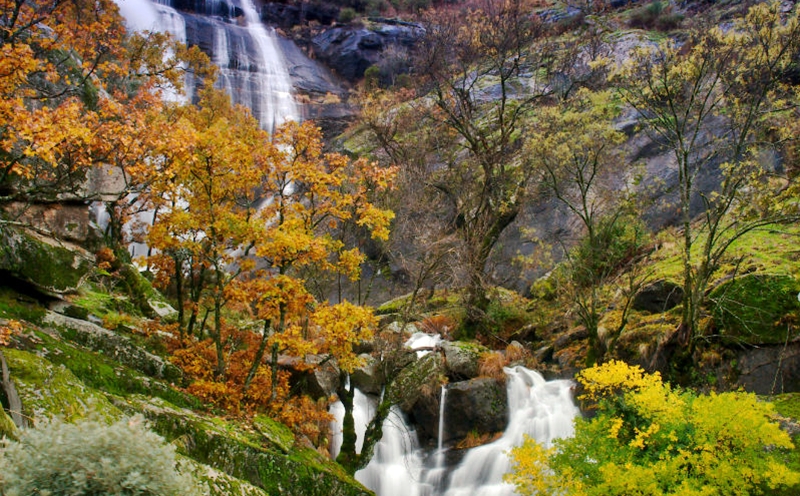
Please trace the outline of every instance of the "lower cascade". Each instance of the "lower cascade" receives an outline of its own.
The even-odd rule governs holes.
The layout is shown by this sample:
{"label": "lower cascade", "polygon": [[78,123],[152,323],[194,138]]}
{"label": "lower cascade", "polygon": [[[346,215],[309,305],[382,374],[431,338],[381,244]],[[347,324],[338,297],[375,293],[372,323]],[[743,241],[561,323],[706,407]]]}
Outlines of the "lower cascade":
{"label": "lower cascade", "polygon": [[[356,478],[379,496],[511,496],[515,494],[513,486],[503,482],[503,475],[509,471],[511,465],[506,452],[522,443],[526,434],[548,447],[556,438],[573,436],[573,419],[580,413],[572,400],[572,382],[567,380],[547,381],[537,372],[519,366],[506,369],[509,410],[509,423],[503,435],[494,442],[468,450],[458,467],[448,469],[444,463],[444,447],[441,442],[441,434],[445,420],[440,413],[439,444],[435,451],[420,448],[415,431],[407,423],[401,411],[395,406],[385,422],[381,441],[376,445],[374,455],[368,466],[356,473]],[[354,407],[357,424],[369,421],[364,412],[358,412],[359,406],[357,401]],[[446,388],[442,388],[442,404],[446,399]]]}

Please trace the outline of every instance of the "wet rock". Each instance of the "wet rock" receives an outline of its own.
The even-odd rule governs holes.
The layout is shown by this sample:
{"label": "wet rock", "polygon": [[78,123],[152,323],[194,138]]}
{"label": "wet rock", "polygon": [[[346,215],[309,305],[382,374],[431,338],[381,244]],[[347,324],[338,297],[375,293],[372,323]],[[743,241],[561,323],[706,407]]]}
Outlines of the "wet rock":
{"label": "wet rock", "polygon": [[311,41],[311,47],[317,59],[323,62],[345,80],[352,82],[359,80],[363,76],[366,69],[381,62],[385,50],[392,46],[402,50],[408,50],[413,46],[422,34],[422,28],[407,23],[399,24],[379,23],[371,29],[348,26],[328,29],[317,35]]}
{"label": "wet rock", "polygon": [[[502,382],[492,378],[477,378],[448,385],[445,400],[445,427],[443,437],[445,443],[450,444],[462,439],[472,432],[478,434],[493,434],[505,430],[508,422],[508,403],[506,385]],[[438,426],[438,422],[433,425]]]}
{"label": "wet rock", "polygon": [[452,380],[461,380],[474,378],[478,375],[480,354],[488,351],[488,349],[478,344],[462,342],[450,342],[446,341],[442,343],[442,348],[445,354],[445,365],[448,377]]}

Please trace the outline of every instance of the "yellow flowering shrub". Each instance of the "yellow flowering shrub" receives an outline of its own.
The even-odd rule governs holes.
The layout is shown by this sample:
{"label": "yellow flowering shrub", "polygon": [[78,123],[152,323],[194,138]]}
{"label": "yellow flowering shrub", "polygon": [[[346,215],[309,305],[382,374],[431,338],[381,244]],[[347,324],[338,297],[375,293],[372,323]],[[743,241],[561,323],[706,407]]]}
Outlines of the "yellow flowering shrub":
{"label": "yellow flowering shrub", "polygon": [[597,414],[591,419],[576,419],[575,437],[556,441],[552,448],[546,449],[530,439],[511,452],[514,469],[506,478],[521,495],[607,496],[718,495],[797,494],[800,489],[800,473],[787,468],[788,457],[796,456],[789,435],[779,428],[772,404],[759,400],[754,394],[738,392],[702,395],[676,389],[662,382],[659,374],[647,374],[639,367],[613,361],[583,371],[576,377],[585,390],[580,398],[591,403]]}

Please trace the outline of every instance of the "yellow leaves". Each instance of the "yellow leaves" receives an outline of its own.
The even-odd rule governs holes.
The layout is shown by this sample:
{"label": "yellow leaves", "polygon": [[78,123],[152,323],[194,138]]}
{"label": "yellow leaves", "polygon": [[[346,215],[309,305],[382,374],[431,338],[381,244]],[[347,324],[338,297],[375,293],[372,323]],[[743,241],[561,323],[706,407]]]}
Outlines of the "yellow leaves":
{"label": "yellow leaves", "polygon": [[338,365],[343,371],[350,372],[362,364],[361,359],[353,353],[353,346],[364,340],[370,340],[377,326],[377,319],[370,308],[359,306],[346,301],[334,305],[320,304],[311,316],[310,325],[311,336],[318,345],[320,352],[328,353],[336,357]]}
{"label": "yellow leaves", "polygon": [[505,482],[514,484],[518,494],[528,496],[549,494],[553,486],[553,474],[549,469],[548,460],[555,452],[554,448],[546,449],[526,434],[524,443],[520,447],[513,448],[509,454],[512,461],[512,471],[502,477]]}
{"label": "yellow leaves", "polygon": [[688,392],[675,392],[656,375],[645,374],[639,367],[614,362],[582,371],[578,377],[598,402],[596,415],[590,420],[576,419],[575,437],[556,441],[556,448],[548,453],[526,441],[525,445],[512,451],[516,471],[506,480],[513,482],[522,494],[549,494],[609,496],[638,494],[664,495],[760,494],[766,486],[776,490],[800,483],[800,475],[786,467],[785,458],[792,455],[790,438],[773,419],[773,407],[751,394],[733,393],[698,395]]}
{"label": "yellow leaves", "polygon": [[652,423],[647,429],[641,430],[637,427],[633,428],[636,434],[634,438],[630,443],[630,446],[635,448],[644,449],[646,445],[648,438],[655,434],[659,432],[660,426],[656,423]]}
{"label": "yellow leaves", "polygon": [[619,360],[613,360],[600,365],[585,369],[578,374],[577,379],[583,386],[585,391],[578,399],[584,400],[597,401],[603,398],[631,391],[637,391],[662,387],[660,373],[646,374],[642,368],[637,365],[631,366]]}

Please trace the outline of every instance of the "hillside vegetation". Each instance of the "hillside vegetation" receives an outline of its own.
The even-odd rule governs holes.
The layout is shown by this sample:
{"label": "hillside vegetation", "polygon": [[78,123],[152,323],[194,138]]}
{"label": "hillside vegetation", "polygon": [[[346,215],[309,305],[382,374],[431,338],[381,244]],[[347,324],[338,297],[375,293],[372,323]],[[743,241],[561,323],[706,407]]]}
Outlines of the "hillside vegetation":
{"label": "hillside vegetation", "polygon": [[[38,429],[59,429],[60,421],[101,433],[145,425],[173,447],[149,436],[155,455],[210,494],[370,494],[351,475],[368,463],[393,403],[407,410],[434,397],[445,381],[491,377],[490,387],[502,387],[504,364],[525,364],[555,376],[571,376],[585,367],[625,362],[656,373],[651,389],[617,385],[600,425],[585,423],[580,444],[616,428],[636,462],[650,435],[665,449],[699,457],[715,442],[727,443],[722,427],[697,446],[685,431],[709,425],[656,422],[664,404],[690,418],[731,401],[760,404],[754,396],[701,395],[743,387],[777,402],[754,416],[753,425],[769,434],[746,446],[748,461],[755,459],[752,491],[798,485],[794,465],[768,479],[760,474],[798,453],[776,422],[797,434],[797,395],[800,383],[797,154],[800,12],[789,4],[755,3],[613,5],[594,1],[574,6],[517,0],[489,0],[443,5],[424,11],[406,4],[394,6],[424,27],[401,78],[370,70],[354,96],[362,111],[347,133],[327,144],[313,122],[287,123],[269,136],[247,110],[213,87],[217,71],[199,49],[180,46],[161,34],[128,34],[113,1],[6,2],[0,10],[0,353],[3,363],[3,433],[36,447]],[[353,415],[355,384],[382,393],[362,451],[357,451]],[[441,335],[450,342],[423,360],[402,346],[414,329]],[[345,411],[340,455],[331,461],[331,403],[339,399]],[[611,484],[604,477],[572,478],[568,454],[554,461],[537,451],[538,468],[549,462],[581,494],[578,479]],[[165,97],[181,88],[186,71],[203,80],[194,105]],[[494,433],[469,433],[458,446],[481,444]],[[662,424],[685,435],[676,449]],[[561,454],[584,448],[563,443]],[[650,394],[645,405],[633,393]]]}

